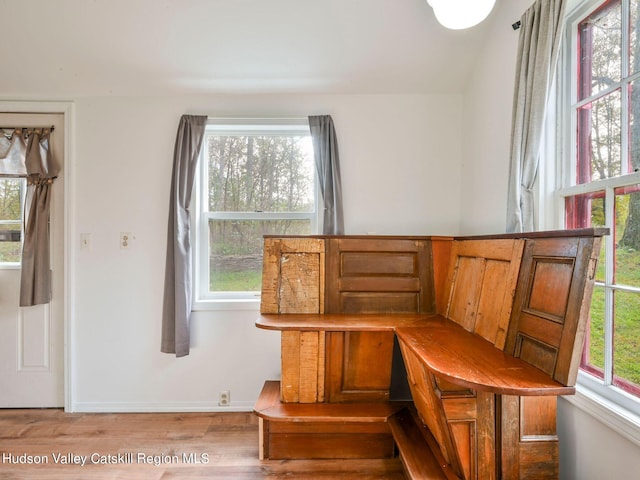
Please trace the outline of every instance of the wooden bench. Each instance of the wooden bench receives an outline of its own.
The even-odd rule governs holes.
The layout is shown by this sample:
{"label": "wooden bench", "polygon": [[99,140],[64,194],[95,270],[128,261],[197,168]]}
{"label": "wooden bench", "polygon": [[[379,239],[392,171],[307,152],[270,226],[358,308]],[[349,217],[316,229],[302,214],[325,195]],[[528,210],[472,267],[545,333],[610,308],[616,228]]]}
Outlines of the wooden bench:
{"label": "wooden bench", "polygon": [[408,478],[558,478],[558,443],[556,433],[556,396],[574,393],[600,242],[607,230],[582,230],[474,237],[265,237],[261,315],[257,327],[282,331],[282,381],[267,383],[254,410],[261,420],[261,458],[381,458],[400,453]]}

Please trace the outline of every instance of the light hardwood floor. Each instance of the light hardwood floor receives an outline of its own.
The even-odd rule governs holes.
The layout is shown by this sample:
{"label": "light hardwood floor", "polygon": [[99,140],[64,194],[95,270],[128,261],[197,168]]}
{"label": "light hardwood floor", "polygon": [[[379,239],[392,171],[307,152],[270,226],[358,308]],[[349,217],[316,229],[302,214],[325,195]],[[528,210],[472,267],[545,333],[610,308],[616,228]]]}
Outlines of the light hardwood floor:
{"label": "light hardwood floor", "polygon": [[[92,414],[67,414],[59,409],[0,410],[0,479],[23,480],[97,480],[239,479],[280,478],[303,479],[380,479],[401,480],[405,478],[398,458],[381,460],[320,460],[258,461],[258,419],[251,413]],[[70,461],[80,464],[63,464]]]}

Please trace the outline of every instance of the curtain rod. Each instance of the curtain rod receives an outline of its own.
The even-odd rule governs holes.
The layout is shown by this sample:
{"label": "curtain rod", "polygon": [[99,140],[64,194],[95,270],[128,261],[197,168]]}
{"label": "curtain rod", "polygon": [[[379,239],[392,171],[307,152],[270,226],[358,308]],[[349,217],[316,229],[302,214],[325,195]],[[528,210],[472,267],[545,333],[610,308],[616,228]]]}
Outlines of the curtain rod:
{"label": "curtain rod", "polygon": [[54,126],[46,127],[18,127],[10,126],[12,127],[4,126],[0,126],[0,130],[20,130],[37,129],[41,129],[43,130],[48,129],[52,132],[53,132],[55,128]]}

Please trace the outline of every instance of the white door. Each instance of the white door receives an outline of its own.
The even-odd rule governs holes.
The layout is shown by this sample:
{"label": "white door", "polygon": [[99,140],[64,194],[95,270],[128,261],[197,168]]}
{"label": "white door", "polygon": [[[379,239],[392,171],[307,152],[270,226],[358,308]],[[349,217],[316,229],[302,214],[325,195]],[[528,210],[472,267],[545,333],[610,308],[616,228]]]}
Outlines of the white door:
{"label": "white door", "polygon": [[[59,407],[64,406],[64,291],[64,257],[64,164],[64,115],[60,114],[0,113],[0,127],[54,126],[50,144],[53,154],[62,167],[58,179],[54,182],[50,218],[52,285],[52,300],[50,304],[19,308],[20,270],[19,264],[0,263],[0,408]],[[9,235],[4,234],[0,243],[0,248],[7,252]],[[8,231],[10,226],[0,218],[0,230]],[[4,253],[3,260],[10,257],[12,253]]]}

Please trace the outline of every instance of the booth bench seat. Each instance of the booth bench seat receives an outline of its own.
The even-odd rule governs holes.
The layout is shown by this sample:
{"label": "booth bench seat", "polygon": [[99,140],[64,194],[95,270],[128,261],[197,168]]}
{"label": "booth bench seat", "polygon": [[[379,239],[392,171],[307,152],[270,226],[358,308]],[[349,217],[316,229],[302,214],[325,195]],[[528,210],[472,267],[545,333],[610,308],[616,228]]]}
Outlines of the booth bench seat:
{"label": "booth bench seat", "polygon": [[260,456],[265,459],[332,458],[382,458],[399,454],[408,478],[519,479],[558,478],[558,441],[556,433],[556,396],[573,394],[587,323],[590,298],[604,228],[475,237],[381,237],[359,236],[265,237],[261,314],[256,323],[259,328],[282,331],[282,372],[280,381],[267,381],[254,410],[260,418]]}

